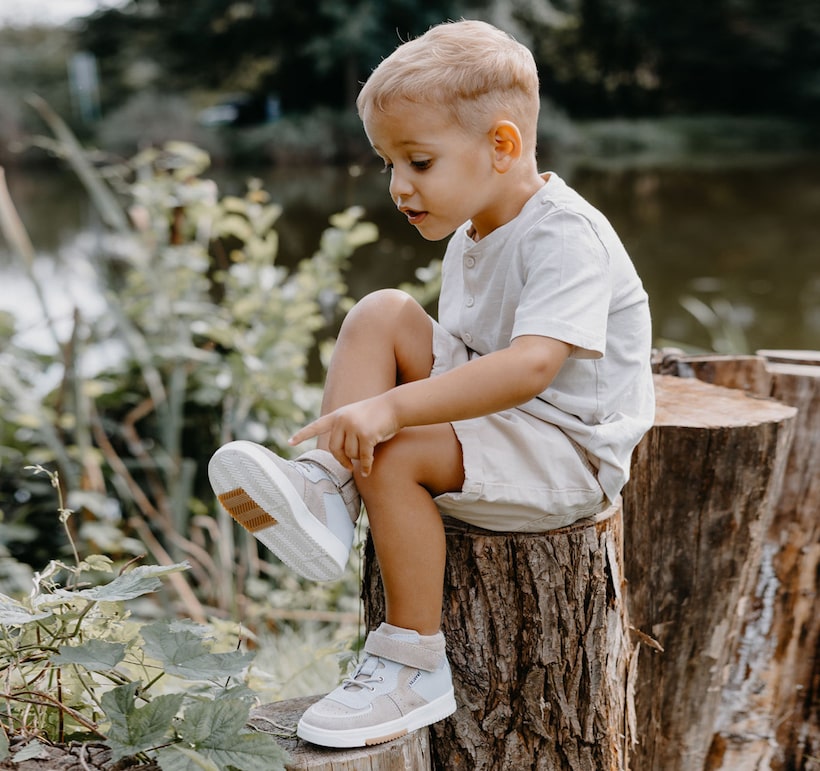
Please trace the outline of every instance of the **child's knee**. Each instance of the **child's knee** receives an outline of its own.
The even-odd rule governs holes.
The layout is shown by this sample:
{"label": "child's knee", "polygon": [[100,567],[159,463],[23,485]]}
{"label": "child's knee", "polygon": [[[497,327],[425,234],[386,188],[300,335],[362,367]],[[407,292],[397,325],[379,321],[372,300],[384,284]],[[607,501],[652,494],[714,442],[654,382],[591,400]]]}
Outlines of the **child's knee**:
{"label": "child's knee", "polygon": [[463,462],[460,445],[449,425],[410,427],[403,429],[392,439],[377,446],[372,471],[366,478],[356,474],[357,485],[365,500],[370,494],[406,489],[405,485],[420,485],[435,495],[445,491],[456,492],[463,484]]}
{"label": "child's knee", "polygon": [[382,319],[389,318],[404,312],[408,304],[419,304],[407,293],[399,289],[385,288],[371,292],[360,299],[348,314],[348,318],[366,315],[375,316]]}

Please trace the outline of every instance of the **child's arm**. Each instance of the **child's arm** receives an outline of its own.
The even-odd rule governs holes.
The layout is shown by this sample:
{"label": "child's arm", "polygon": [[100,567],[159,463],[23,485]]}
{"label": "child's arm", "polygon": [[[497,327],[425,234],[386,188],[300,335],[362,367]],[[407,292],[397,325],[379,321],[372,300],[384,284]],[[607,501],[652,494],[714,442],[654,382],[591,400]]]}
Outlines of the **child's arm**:
{"label": "child's arm", "polygon": [[293,445],[322,434],[330,433],[329,449],[344,466],[352,468],[352,461],[359,461],[362,474],[367,475],[372,467],[375,446],[391,438],[404,427],[452,422],[494,413],[526,402],[545,390],[571,352],[571,346],[556,339],[531,335],[515,338],[508,348],[479,357],[442,375],[406,383],[377,396],[347,405],[323,416],[300,430],[289,441]]}

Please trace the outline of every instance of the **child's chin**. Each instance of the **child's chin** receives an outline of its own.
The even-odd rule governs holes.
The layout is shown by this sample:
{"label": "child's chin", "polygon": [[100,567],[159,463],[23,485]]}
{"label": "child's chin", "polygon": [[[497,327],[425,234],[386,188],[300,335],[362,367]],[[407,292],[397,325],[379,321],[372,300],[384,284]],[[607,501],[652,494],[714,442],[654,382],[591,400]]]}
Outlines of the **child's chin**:
{"label": "child's chin", "polygon": [[417,231],[425,240],[432,241],[439,241],[448,237],[455,231],[455,227],[448,230],[441,228],[435,228],[430,226],[426,227],[422,224],[415,226]]}

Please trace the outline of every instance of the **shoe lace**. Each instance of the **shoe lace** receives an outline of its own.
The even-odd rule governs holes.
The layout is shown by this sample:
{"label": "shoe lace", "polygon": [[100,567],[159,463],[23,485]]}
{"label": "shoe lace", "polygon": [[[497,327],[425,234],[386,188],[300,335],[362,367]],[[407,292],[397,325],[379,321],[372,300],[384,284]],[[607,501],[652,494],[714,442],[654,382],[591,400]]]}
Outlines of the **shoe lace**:
{"label": "shoe lace", "polygon": [[384,664],[379,657],[368,654],[364,660],[358,665],[351,676],[345,678],[342,683],[343,688],[347,689],[351,687],[362,687],[371,691],[375,691],[375,685],[383,681],[381,676],[375,676],[377,670],[384,668]]}

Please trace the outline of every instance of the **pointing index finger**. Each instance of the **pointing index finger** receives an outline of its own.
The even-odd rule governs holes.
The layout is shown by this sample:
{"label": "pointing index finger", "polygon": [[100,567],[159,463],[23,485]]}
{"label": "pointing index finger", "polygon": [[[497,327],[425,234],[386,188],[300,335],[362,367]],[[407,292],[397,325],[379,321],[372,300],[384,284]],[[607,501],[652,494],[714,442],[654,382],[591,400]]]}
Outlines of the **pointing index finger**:
{"label": "pointing index finger", "polygon": [[330,429],[324,425],[324,418],[320,418],[310,423],[297,431],[287,442],[292,446],[297,445],[309,439],[321,435]]}

